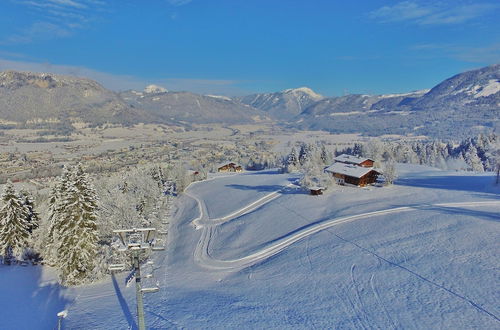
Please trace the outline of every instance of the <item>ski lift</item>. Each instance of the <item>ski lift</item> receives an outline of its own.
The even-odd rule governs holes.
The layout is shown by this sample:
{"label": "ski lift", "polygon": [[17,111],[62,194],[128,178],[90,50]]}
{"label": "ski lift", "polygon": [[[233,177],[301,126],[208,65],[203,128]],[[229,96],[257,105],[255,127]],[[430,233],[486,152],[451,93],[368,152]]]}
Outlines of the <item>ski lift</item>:
{"label": "ski lift", "polygon": [[168,233],[168,231],[157,230],[157,233],[160,235],[167,235]]}
{"label": "ski lift", "polygon": [[164,251],[165,249],[165,247],[161,246],[154,246],[150,249],[153,251]]}

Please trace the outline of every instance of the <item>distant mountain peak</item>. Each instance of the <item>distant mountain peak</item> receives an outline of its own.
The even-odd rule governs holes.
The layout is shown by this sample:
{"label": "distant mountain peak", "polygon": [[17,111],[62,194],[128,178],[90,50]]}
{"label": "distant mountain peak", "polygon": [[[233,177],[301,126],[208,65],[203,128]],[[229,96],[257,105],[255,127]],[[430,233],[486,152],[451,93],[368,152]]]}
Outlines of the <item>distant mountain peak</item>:
{"label": "distant mountain peak", "polygon": [[282,93],[289,94],[301,94],[299,93],[307,94],[311,99],[318,100],[322,99],[323,97],[322,95],[318,94],[308,87],[298,87],[300,88],[291,89],[287,89],[282,91]]}
{"label": "distant mountain peak", "polygon": [[144,93],[150,94],[154,94],[163,93],[168,92],[166,91],[168,90],[163,87],[157,85],[151,84],[144,88]]}

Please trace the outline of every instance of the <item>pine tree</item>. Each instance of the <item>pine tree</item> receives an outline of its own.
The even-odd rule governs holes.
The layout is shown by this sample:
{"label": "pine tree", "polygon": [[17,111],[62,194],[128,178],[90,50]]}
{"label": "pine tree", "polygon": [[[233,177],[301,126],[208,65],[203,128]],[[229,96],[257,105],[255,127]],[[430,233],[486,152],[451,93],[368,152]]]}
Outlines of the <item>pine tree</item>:
{"label": "pine tree", "polygon": [[355,143],[352,152],[352,154],[359,157],[363,155],[363,148],[362,144],[359,143]]}
{"label": "pine tree", "polygon": [[31,233],[39,227],[39,216],[35,209],[34,203],[32,197],[29,192],[25,190],[21,190],[19,195],[21,200],[23,204],[27,209],[28,213],[28,221],[30,225],[29,232]]}
{"label": "pine tree", "polygon": [[469,144],[469,147],[468,147],[466,152],[465,153],[464,158],[470,170],[474,171],[483,172],[484,170],[482,162],[477,153],[477,149],[475,148],[473,144]]}
{"label": "pine tree", "polygon": [[299,163],[298,159],[297,154],[294,147],[292,147],[291,152],[284,158],[282,167],[284,171],[288,173],[297,170]]}
{"label": "pine tree", "polygon": [[62,202],[68,191],[71,180],[72,173],[69,167],[65,167],[61,176],[57,182],[52,188],[49,200],[49,219],[48,217],[49,224],[48,233],[46,239],[47,241],[45,245],[44,258],[46,262],[52,265],[55,265],[57,257],[57,251],[60,243],[59,234],[62,225],[65,220],[65,206]]}
{"label": "pine tree", "polygon": [[323,143],[321,146],[320,156],[321,162],[322,160],[323,165],[327,165],[330,163],[331,159],[331,157],[326,149],[325,145]]}
{"label": "pine tree", "polygon": [[313,147],[310,145],[306,143],[303,143],[301,146],[299,153],[299,157],[298,158],[300,165],[304,165],[311,160],[313,152]]}
{"label": "pine tree", "polygon": [[97,227],[97,197],[95,192],[81,166],[77,165],[74,172],[66,193],[61,202],[65,209],[57,215],[65,217],[59,220],[60,225],[57,229],[57,235],[60,239],[60,243],[57,248],[56,266],[60,269],[60,277],[63,284],[74,285],[82,283],[90,274],[94,268],[97,249],[98,236]]}
{"label": "pine tree", "polygon": [[1,198],[4,203],[4,205],[0,211],[0,252],[9,264],[12,257],[20,257],[27,246],[30,235],[29,212],[27,207],[23,203],[21,199],[17,196],[11,183],[9,182],[6,186]]}

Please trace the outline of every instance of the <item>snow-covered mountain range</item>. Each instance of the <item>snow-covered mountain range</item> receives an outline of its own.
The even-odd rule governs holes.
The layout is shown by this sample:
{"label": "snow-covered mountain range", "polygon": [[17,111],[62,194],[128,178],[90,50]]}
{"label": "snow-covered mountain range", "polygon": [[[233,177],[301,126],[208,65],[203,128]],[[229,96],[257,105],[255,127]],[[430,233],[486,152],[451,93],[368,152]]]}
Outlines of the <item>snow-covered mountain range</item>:
{"label": "snow-covered mountain range", "polygon": [[299,129],[321,129],[336,133],[360,133],[375,135],[390,133],[422,135],[457,138],[483,131],[500,129],[500,63],[456,75],[442,82],[431,89],[402,94],[374,95],[348,95],[337,97],[325,97],[306,87],[284,90],[279,92],[256,94],[234,98],[217,95],[203,95],[187,92],[174,92],[158,85],[149,85],[142,91],[128,91],[117,93],[108,90],[97,83],[87,79],[50,74],[11,71],[0,73],[0,119],[24,124],[37,119],[48,120],[52,118],[87,121],[94,124],[113,122],[129,124],[144,122],[174,123],[183,125],[212,123],[241,124],[269,121]]}
{"label": "snow-covered mountain range", "polygon": [[240,102],[264,111],[274,118],[281,120],[289,119],[299,114],[309,106],[323,99],[322,95],[316,93],[308,87],[302,87],[294,89],[287,89],[280,92],[256,94],[254,94],[238,98],[235,99]]}
{"label": "snow-covered mountain range", "polygon": [[144,109],[155,116],[156,120],[163,122],[175,122],[187,124],[220,123],[226,124],[245,123],[252,123],[269,120],[267,114],[260,110],[235,101],[229,97],[210,95],[203,95],[186,92],[168,92],[164,89],[156,88],[152,90],[147,88],[144,92],[131,91],[123,92],[119,94],[122,99],[135,108]]}

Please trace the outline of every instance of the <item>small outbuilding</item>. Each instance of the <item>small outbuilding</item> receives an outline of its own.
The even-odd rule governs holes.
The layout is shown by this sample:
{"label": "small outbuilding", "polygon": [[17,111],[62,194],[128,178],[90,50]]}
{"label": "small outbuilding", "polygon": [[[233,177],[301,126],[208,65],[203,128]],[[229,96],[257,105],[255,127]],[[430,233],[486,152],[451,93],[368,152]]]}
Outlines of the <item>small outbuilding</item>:
{"label": "small outbuilding", "polygon": [[350,184],[362,187],[376,182],[379,172],[370,167],[364,167],[352,164],[347,164],[338,162],[324,169],[324,171],[331,174],[335,179],[337,183],[342,185],[346,184]]}
{"label": "small outbuilding", "polygon": [[243,168],[241,165],[237,165],[236,163],[231,162],[226,164],[225,164],[218,167],[218,172],[243,172]]}
{"label": "small outbuilding", "polygon": [[310,194],[313,195],[322,195],[325,188],[323,187],[311,187],[309,188],[310,190]]}

